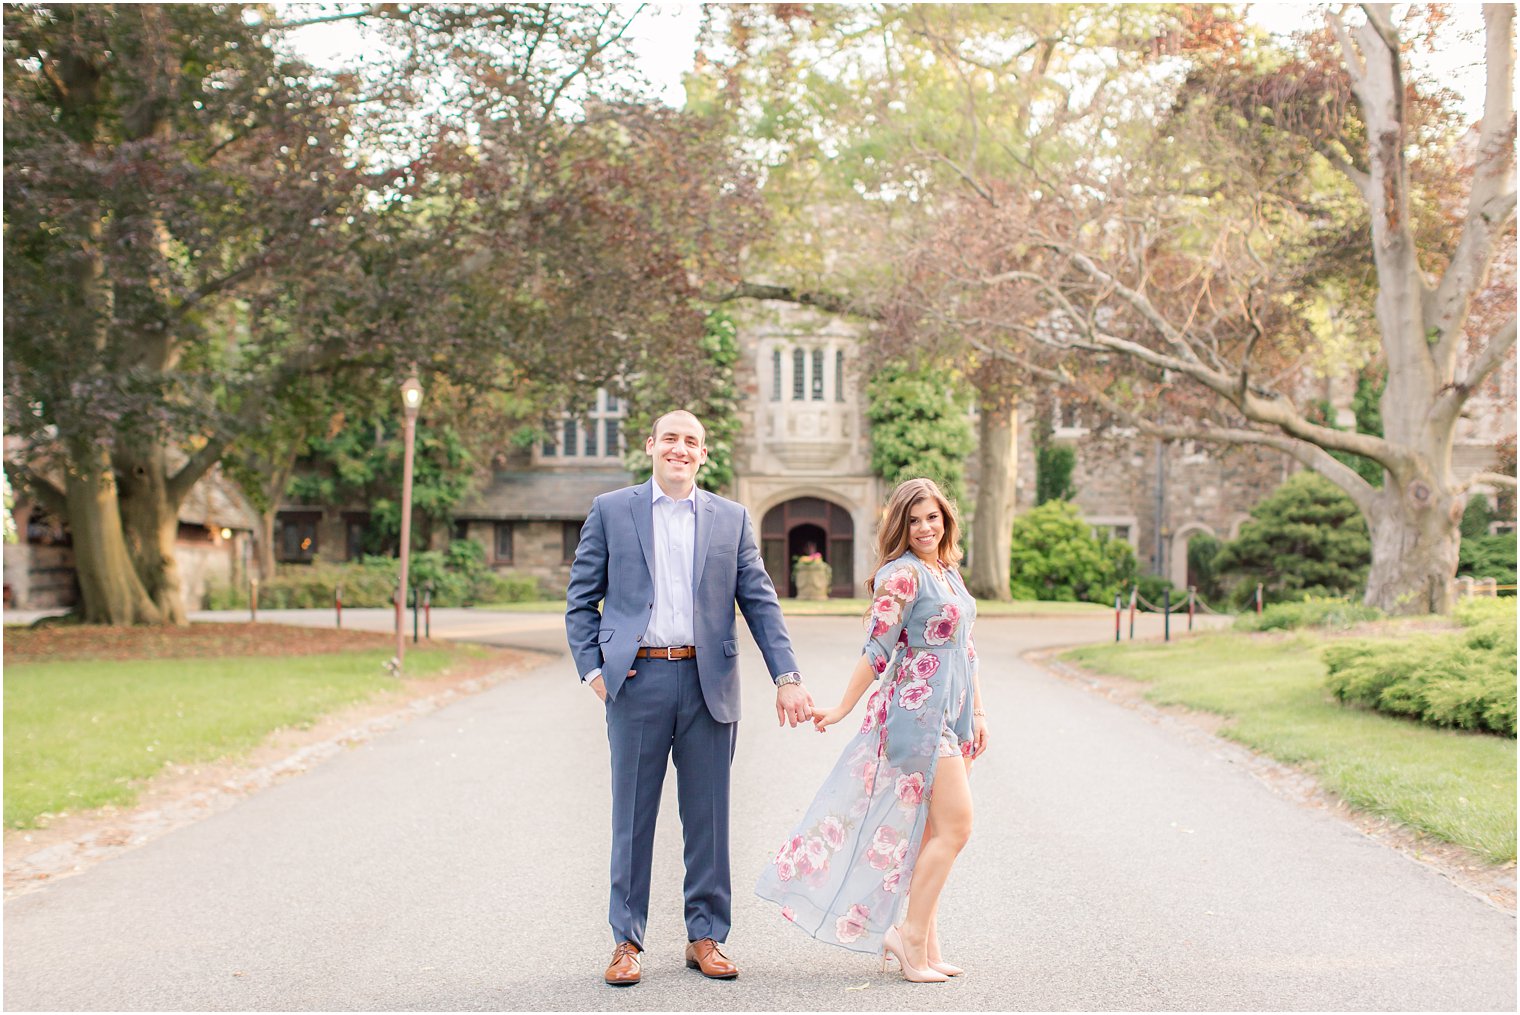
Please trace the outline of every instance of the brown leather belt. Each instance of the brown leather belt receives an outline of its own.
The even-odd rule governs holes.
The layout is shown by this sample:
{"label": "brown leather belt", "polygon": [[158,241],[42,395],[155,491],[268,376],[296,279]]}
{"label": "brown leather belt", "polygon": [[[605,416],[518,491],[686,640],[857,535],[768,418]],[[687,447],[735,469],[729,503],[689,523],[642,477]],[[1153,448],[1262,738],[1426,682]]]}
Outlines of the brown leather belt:
{"label": "brown leather belt", "polygon": [[695,646],[680,646],[676,647],[648,647],[637,649],[636,658],[651,658],[672,661],[686,660],[695,657],[696,651]]}

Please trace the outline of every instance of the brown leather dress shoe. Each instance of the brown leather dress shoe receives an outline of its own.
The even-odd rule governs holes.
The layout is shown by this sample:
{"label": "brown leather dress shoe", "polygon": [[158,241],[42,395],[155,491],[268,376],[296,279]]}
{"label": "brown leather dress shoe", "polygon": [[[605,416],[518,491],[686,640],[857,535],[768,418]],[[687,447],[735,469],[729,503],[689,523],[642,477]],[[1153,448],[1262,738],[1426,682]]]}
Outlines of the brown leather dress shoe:
{"label": "brown leather dress shoe", "polygon": [[738,968],[722,950],[722,946],[709,937],[688,944],[685,953],[686,967],[698,969],[707,977],[718,979],[732,979],[738,976]]}
{"label": "brown leather dress shoe", "polygon": [[638,946],[626,941],[617,945],[604,977],[606,983],[613,986],[630,986],[640,982],[641,974],[640,950]]}

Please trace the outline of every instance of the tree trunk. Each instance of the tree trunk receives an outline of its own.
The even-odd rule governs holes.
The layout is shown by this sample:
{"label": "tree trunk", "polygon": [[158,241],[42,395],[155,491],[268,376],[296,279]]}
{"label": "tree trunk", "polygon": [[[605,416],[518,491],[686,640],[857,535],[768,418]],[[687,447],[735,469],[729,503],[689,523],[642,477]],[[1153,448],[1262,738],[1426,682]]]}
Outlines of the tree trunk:
{"label": "tree trunk", "polygon": [[277,505],[259,513],[260,530],[256,546],[258,575],[261,582],[268,582],[276,576],[276,561],[274,543],[274,533],[278,510]]}
{"label": "tree trunk", "polygon": [[121,507],[122,521],[133,565],[143,586],[157,607],[162,622],[182,626],[188,622],[175,548],[178,532],[178,503],[169,495],[166,456],[162,446],[154,446],[142,452],[119,455],[117,462],[122,484]]}
{"label": "tree trunk", "polygon": [[1007,601],[1011,598],[1010,585],[1011,531],[1015,506],[1015,481],[1017,462],[1017,403],[1013,398],[984,396],[980,407],[978,445],[980,474],[974,515],[971,526],[972,561],[968,590],[978,598]]}
{"label": "tree trunk", "polygon": [[115,474],[104,451],[97,448],[77,458],[66,471],[65,486],[68,508],[68,519],[83,602],[83,617],[87,623],[110,624],[160,623],[162,616],[139,579],[131,559],[123,529]]}
{"label": "tree trunk", "polygon": [[1364,602],[1394,615],[1441,614],[1449,611],[1453,597],[1453,583],[1460,554],[1460,520],[1464,506],[1462,498],[1441,490],[1425,479],[1415,479],[1401,489],[1390,477],[1386,487],[1378,493],[1368,517],[1373,552]]}

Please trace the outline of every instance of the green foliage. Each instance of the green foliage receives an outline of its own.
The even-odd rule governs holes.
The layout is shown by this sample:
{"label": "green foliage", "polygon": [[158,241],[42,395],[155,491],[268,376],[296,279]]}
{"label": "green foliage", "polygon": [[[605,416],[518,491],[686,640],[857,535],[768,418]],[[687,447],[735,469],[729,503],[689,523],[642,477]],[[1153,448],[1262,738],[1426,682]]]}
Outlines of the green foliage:
{"label": "green foliage", "polygon": [[1076,450],[1069,444],[1051,445],[1047,444],[1036,448],[1036,504],[1040,505],[1053,500],[1075,500],[1077,490],[1071,480],[1076,462]]}
{"label": "green foliage", "polygon": [[1296,473],[1252,509],[1252,519],[1243,525],[1238,538],[1226,544],[1214,561],[1219,573],[1237,579],[1232,599],[1239,606],[1249,601],[1259,581],[1269,602],[1295,601],[1311,597],[1354,595],[1362,589],[1370,563],[1371,545],[1364,520],[1354,502],[1328,479],[1311,472]]}
{"label": "green foliage", "polygon": [[[341,584],[345,607],[390,607],[398,571],[398,562],[391,557],[371,556],[341,564],[281,565],[275,578],[259,585],[259,606],[268,609],[305,608],[332,608],[335,588]],[[431,581],[433,606],[466,606],[535,600],[542,594],[536,577],[515,573],[497,574],[485,564],[484,550],[474,540],[455,540],[446,551],[414,552],[409,561],[409,582],[416,590]],[[213,587],[208,594],[210,609],[247,608],[247,586]]]}
{"label": "green foliage", "polygon": [[[1492,535],[1465,536],[1461,539],[1458,573],[1478,578],[1495,578],[1499,585],[1515,585],[1517,573],[1517,537],[1515,532]],[[1513,589],[1500,594],[1511,596],[1515,594]]]}
{"label": "green foliage", "polygon": [[1340,701],[1413,718],[1431,725],[1491,732],[1511,737],[1516,736],[1516,616],[1512,601],[1503,615],[1484,616],[1470,609],[1464,616],[1473,623],[1459,634],[1419,636],[1399,641],[1360,641],[1330,646],[1322,652],[1329,672],[1327,686]]}
{"label": "green foliage", "polygon": [[867,385],[867,415],[871,425],[872,468],[891,487],[908,478],[925,477],[934,480],[953,503],[965,502],[965,461],[975,447],[975,436],[968,416],[971,394],[953,371],[938,368],[916,369],[896,360],[876,371]]}
{"label": "green foliage", "polygon": [[[363,536],[363,551],[370,553],[395,553],[399,548],[401,497],[404,452],[401,410],[394,407],[388,414],[351,422],[330,437],[312,439],[300,473],[293,477],[286,491],[298,503],[325,504],[363,504],[369,508],[369,521]],[[458,431],[446,422],[418,423],[415,436],[413,490],[413,545],[426,545],[432,532],[448,524],[454,507],[470,492],[474,481],[473,458]]]}
{"label": "green foliage", "polygon": [[1163,606],[1163,599],[1166,592],[1171,591],[1171,602],[1174,607],[1179,603],[1185,601],[1185,595],[1179,595],[1178,591],[1170,580],[1162,576],[1151,574],[1139,575],[1132,583],[1137,586],[1139,595],[1158,607]]}
{"label": "green foliage", "polygon": [[1063,501],[1052,501],[1036,507],[1015,519],[1012,533],[1011,588],[1014,599],[1112,603],[1115,595],[1127,587],[1134,574],[1135,557],[1128,543],[1095,535],[1074,504]]}
{"label": "green foliage", "polygon": [[1217,537],[1201,532],[1189,540],[1187,553],[1189,570],[1198,596],[1210,604],[1221,602],[1223,594],[1217,563],[1217,558],[1224,545]]}
{"label": "green foliage", "polygon": [[1357,623],[1381,619],[1385,616],[1382,610],[1340,597],[1323,598],[1311,597],[1300,601],[1273,604],[1265,607],[1259,616],[1254,611],[1243,613],[1236,618],[1234,625],[1237,630],[1252,631],[1287,630],[1305,628],[1346,629]]}
{"label": "green foliage", "polygon": [[[739,357],[736,323],[726,312],[716,309],[707,315],[700,346],[705,362],[701,369],[675,371],[657,367],[641,372],[631,385],[629,410],[625,419],[626,465],[640,483],[652,476],[652,463],[645,451],[645,441],[657,417],[676,408],[687,408],[704,424],[709,459],[697,475],[697,486],[719,494],[730,489],[734,478],[733,451],[741,427],[738,390],[733,371]],[[681,391],[695,383],[698,391],[682,396]]]}
{"label": "green foliage", "polygon": [[1488,535],[1493,513],[1487,498],[1481,494],[1474,494],[1468,500],[1460,525],[1461,536],[1465,539]]}

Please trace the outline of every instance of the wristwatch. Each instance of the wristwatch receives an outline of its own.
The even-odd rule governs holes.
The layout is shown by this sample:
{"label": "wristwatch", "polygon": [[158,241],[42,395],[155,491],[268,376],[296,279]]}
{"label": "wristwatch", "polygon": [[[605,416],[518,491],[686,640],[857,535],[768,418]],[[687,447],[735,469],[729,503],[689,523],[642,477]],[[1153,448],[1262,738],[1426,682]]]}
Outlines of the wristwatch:
{"label": "wristwatch", "polygon": [[775,681],[777,687],[793,684],[798,684],[802,683],[802,678],[799,672],[790,672],[777,677]]}

